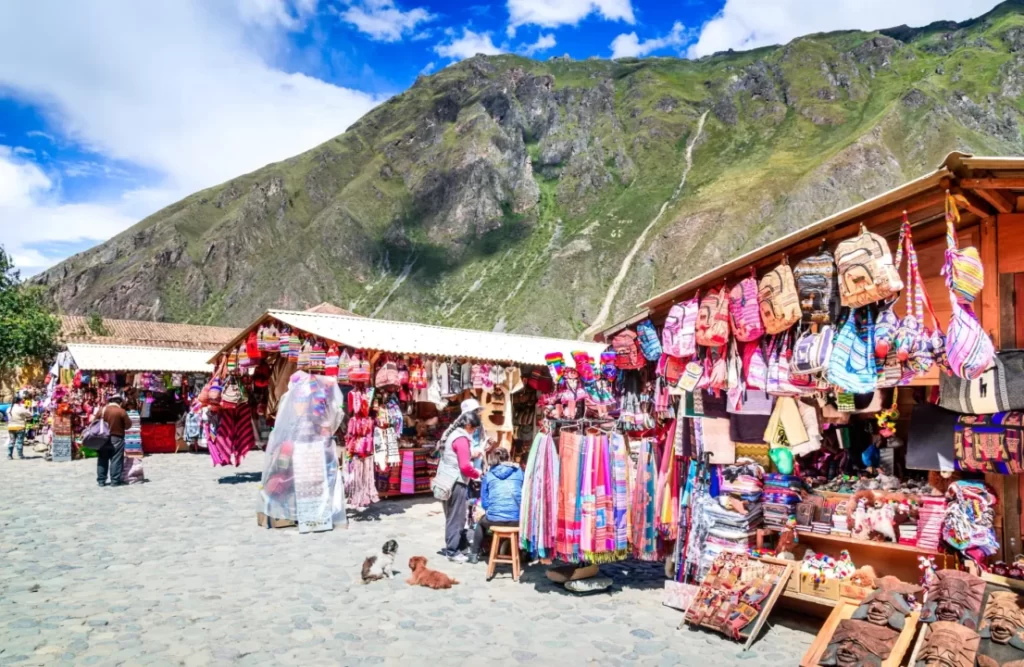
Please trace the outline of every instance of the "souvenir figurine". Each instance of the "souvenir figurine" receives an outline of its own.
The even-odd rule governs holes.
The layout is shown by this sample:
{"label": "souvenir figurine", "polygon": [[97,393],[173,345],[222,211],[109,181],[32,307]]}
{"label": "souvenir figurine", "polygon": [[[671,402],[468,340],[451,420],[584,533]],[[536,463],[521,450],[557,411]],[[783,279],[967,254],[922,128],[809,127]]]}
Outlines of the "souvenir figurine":
{"label": "souvenir figurine", "polygon": [[960,624],[972,630],[977,629],[985,587],[985,582],[978,577],[967,572],[952,570],[941,570],[936,573],[936,581],[928,587],[920,621],[927,623],[938,621],[947,621]]}
{"label": "souvenir figurine", "polygon": [[1021,608],[1020,599],[1017,594],[1009,591],[994,591],[989,595],[977,633],[983,638],[988,638],[999,644],[1008,644],[1024,652],[1024,612]]}
{"label": "souvenir figurine", "polygon": [[883,661],[888,658],[899,636],[899,632],[888,627],[851,619],[843,619],[839,624],[818,664],[827,667],[880,667]]}
{"label": "souvenir figurine", "polygon": [[916,662],[916,667],[975,667],[975,660],[981,639],[973,629],[948,621],[937,621],[931,625],[930,630]]}

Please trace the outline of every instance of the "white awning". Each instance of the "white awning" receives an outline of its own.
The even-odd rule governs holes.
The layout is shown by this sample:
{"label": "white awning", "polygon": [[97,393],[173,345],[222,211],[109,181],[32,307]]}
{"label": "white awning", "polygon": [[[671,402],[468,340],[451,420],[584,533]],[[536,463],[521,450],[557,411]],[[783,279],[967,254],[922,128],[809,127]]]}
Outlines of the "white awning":
{"label": "white awning", "polygon": [[79,369],[90,371],[173,372],[185,373],[192,372],[210,373],[215,369],[207,360],[217,352],[213,350],[195,350],[134,346],[79,344],[72,343],[66,346]]}
{"label": "white awning", "polygon": [[606,344],[589,342],[472,330],[350,316],[291,311],[271,310],[266,314],[281,322],[307,333],[351,348],[395,353],[442,357],[465,358],[475,360],[544,366],[546,354],[561,353],[568,365],[573,366],[571,351],[584,351],[596,360],[606,348]]}

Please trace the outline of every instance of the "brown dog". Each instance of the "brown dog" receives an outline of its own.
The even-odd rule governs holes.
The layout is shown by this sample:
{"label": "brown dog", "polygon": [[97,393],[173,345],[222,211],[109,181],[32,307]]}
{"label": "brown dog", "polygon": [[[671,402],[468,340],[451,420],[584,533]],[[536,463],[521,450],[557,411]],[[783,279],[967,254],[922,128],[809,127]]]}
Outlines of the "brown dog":
{"label": "brown dog", "polygon": [[428,587],[434,589],[448,589],[459,582],[445,573],[430,569],[426,567],[427,559],[421,556],[413,556],[409,562],[409,566],[412,573],[410,578],[406,580],[409,585],[416,585]]}

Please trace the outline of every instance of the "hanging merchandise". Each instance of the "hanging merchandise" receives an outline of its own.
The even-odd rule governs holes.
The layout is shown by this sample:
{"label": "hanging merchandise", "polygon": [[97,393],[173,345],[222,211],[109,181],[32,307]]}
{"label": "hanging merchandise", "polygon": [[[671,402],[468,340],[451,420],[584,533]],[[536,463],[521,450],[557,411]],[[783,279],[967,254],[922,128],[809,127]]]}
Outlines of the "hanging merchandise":
{"label": "hanging merchandise", "polygon": [[337,375],[339,385],[345,386],[350,384],[351,358],[347,349],[342,349],[341,353],[338,360],[338,370]]}
{"label": "hanging merchandise", "polygon": [[877,359],[885,360],[891,351],[895,359],[895,353],[894,343],[896,332],[900,325],[900,320],[895,312],[894,307],[898,299],[884,303],[879,311],[875,328],[875,347],[874,352]]}
{"label": "hanging merchandise", "polygon": [[729,334],[729,300],[727,288],[724,284],[718,291],[712,291],[701,301],[695,328],[695,338],[698,345],[709,347],[719,347],[724,345],[728,342]]}
{"label": "hanging merchandise", "polygon": [[326,363],[326,352],[322,341],[316,339],[313,343],[310,356],[309,371],[315,374],[324,374]]}
{"label": "hanging merchandise", "polygon": [[628,329],[626,329],[614,336],[611,343],[612,348],[616,354],[616,364],[619,369],[626,370],[636,370],[644,367],[646,361],[641,353],[636,333]]}
{"label": "hanging merchandise", "polygon": [[301,345],[297,361],[297,369],[300,371],[310,371],[311,367],[312,349],[311,340],[307,339]]}
{"label": "hanging merchandise", "polygon": [[653,438],[642,438],[637,444],[638,450],[636,473],[629,504],[630,522],[630,541],[633,558],[644,561],[654,561],[659,559],[660,555],[658,547],[656,492],[657,472],[657,458]]}
{"label": "hanging merchandise", "polygon": [[331,344],[327,349],[324,359],[324,375],[337,378],[339,375],[340,357],[340,353],[337,345]]}
{"label": "hanging merchandise", "polygon": [[729,313],[730,325],[735,338],[738,342],[749,342],[759,339],[765,332],[764,326],[761,320],[761,315],[758,297],[758,286],[755,270],[751,267],[751,277],[742,280],[732,288],[729,298]]}
{"label": "hanging merchandise", "polygon": [[788,259],[784,257],[782,263],[763,277],[759,284],[758,299],[761,317],[766,333],[773,335],[784,332],[801,319],[802,315],[798,294],[792,269],[788,266]]}
{"label": "hanging merchandise", "polygon": [[262,356],[259,344],[257,331],[253,330],[248,335],[245,343],[247,356],[249,360],[250,365],[257,365]]}
{"label": "hanging merchandise", "polygon": [[970,380],[940,373],[940,384],[939,405],[945,409],[964,414],[982,415],[1015,410],[1024,410],[1024,350],[1005,350],[995,354],[992,365],[977,378]]}
{"label": "hanging merchandise", "polygon": [[[556,386],[561,383],[565,366],[565,361],[562,353],[550,353],[544,356],[552,380]],[[617,363],[617,354],[616,361]]]}
{"label": "hanging merchandise", "polygon": [[662,453],[661,462],[659,466],[655,498],[656,514],[656,528],[663,539],[669,541],[676,540],[679,536],[680,475],[676,455],[670,439],[666,438],[661,445]]}
{"label": "hanging merchandise", "polygon": [[680,304],[675,304],[670,310],[663,327],[662,334],[662,342],[663,352],[668,355],[683,358],[691,357],[696,354],[696,325],[700,303],[699,292],[692,299]]}
{"label": "hanging merchandise", "polygon": [[834,331],[830,325],[824,325],[818,333],[803,332],[797,340],[794,346],[791,361],[791,372],[796,374],[809,375],[821,373],[827,370],[832,351]]}
{"label": "hanging merchandise", "polygon": [[767,387],[767,357],[762,340],[745,343],[743,358],[744,380],[747,388],[763,390]]}
{"label": "hanging merchandise", "polygon": [[247,402],[232,405],[222,402],[218,415],[218,421],[215,437],[208,443],[208,449],[214,466],[240,465],[244,457],[255,445],[256,437],[251,409]]}
{"label": "hanging merchandise", "polygon": [[[594,563],[606,563],[626,558],[628,545],[627,541],[625,496],[619,497],[615,492],[616,486],[626,485],[625,466],[615,466],[612,448],[608,434],[591,428],[584,437],[585,450],[580,493],[582,502],[581,515],[581,548],[585,560]],[[620,501],[622,505],[616,507],[616,501]]]}
{"label": "hanging merchandise", "polygon": [[804,324],[831,324],[837,322],[840,305],[836,265],[832,254],[826,251],[823,245],[819,252],[799,262],[793,270]]}
{"label": "hanging merchandise", "polygon": [[351,383],[357,385],[366,385],[370,383],[371,369],[369,361],[355,353],[350,357],[350,362],[348,378]]}
{"label": "hanging merchandise", "polygon": [[[945,339],[945,357],[953,374],[964,379],[974,379],[980,377],[991,364],[995,352],[993,343],[982,327],[969,303],[962,304],[957,292],[951,289],[949,295],[953,311]],[[958,258],[955,232],[952,219],[947,214],[947,246],[946,259],[943,272],[949,282],[954,273],[952,262]]]}
{"label": "hanging merchandise", "polygon": [[952,483],[946,493],[947,509],[943,522],[942,533],[944,541],[970,558],[980,561],[985,557],[998,553],[1000,546],[994,531],[996,496],[984,482],[963,480]]}
{"label": "hanging merchandise", "polygon": [[559,481],[557,506],[558,516],[556,531],[555,558],[570,563],[581,563],[582,553],[580,548],[582,504],[580,490],[580,483],[582,479],[583,457],[584,451],[582,438],[580,433],[563,429],[559,435]]}
{"label": "hanging merchandise", "polygon": [[834,254],[839,277],[839,289],[842,306],[850,308],[858,308],[869,304],[888,299],[903,289],[903,284],[894,264],[890,249],[884,238],[870,232],[862,225],[858,237],[839,243]]}
{"label": "hanging merchandise", "polygon": [[650,319],[640,322],[637,326],[637,333],[642,354],[649,361],[658,361],[662,354],[662,345],[656,330]]}
{"label": "hanging merchandise", "polygon": [[863,313],[864,321],[858,316],[861,311],[851,310],[835,338],[828,368],[828,381],[842,390],[853,393],[868,393],[876,390],[877,378],[874,353],[873,324],[870,309],[865,309]]}
{"label": "hanging merchandise", "polygon": [[1024,474],[1024,459],[1019,444],[1024,436],[1024,413],[1015,411],[983,415],[960,415],[954,430],[954,441],[955,468],[962,471],[1010,475]]}
{"label": "hanging merchandise", "polygon": [[537,558],[550,558],[554,556],[557,533],[558,511],[559,461],[553,438],[549,433],[542,432],[536,434],[526,463],[520,508],[520,523],[521,547]]}
{"label": "hanging merchandise", "polygon": [[942,271],[947,287],[961,304],[970,305],[981,292],[984,284],[984,269],[978,250],[974,247],[958,248],[956,226],[961,221],[957,204],[947,189],[946,198],[947,249],[945,265]]}

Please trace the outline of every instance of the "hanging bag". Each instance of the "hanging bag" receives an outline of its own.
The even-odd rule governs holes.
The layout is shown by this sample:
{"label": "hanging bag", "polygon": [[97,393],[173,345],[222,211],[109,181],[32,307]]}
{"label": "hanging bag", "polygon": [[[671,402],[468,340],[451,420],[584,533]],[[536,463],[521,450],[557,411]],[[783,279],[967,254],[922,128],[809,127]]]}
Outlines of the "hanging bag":
{"label": "hanging bag", "polygon": [[732,288],[729,298],[729,315],[731,328],[735,339],[741,342],[748,342],[760,338],[765,332],[761,317],[758,299],[758,284],[756,278],[755,270],[751,267],[751,277],[742,280]]}
{"label": "hanging bag", "polygon": [[1024,410],[1024,350],[1002,350],[995,354],[992,365],[977,378],[970,380],[944,374],[940,374],[940,387],[939,406],[958,413],[978,415],[1002,412]]}
{"label": "hanging bag", "polygon": [[743,365],[745,386],[749,389],[765,390],[767,385],[767,354],[762,339],[746,343],[744,348]]}
{"label": "hanging bag", "polygon": [[795,343],[791,363],[791,372],[800,375],[809,375],[821,373],[827,370],[829,360],[831,356],[834,334],[834,329],[826,324],[818,333],[803,332]]}
{"label": "hanging bag", "polygon": [[106,406],[104,406],[103,410],[98,418],[87,426],[82,435],[82,446],[91,450],[98,450],[102,448],[110,442],[110,431],[109,426],[104,418],[105,414]]}
{"label": "hanging bag", "polygon": [[873,322],[869,308],[865,310],[865,322],[858,324],[857,310],[851,310],[835,338],[828,368],[828,381],[845,392],[854,393],[867,393],[875,391],[877,384],[873,335]]}
{"label": "hanging bag", "polygon": [[654,326],[649,319],[642,322],[637,325],[637,333],[640,345],[641,352],[648,361],[658,361],[662,354],[662,346]]}
{"label": "hanging bag", "polygon": [[836,265],[832,254],[826,251],[823,244],[818,253],[799,262],[793,269],[804,325],[814,323],[822,325],[835,323],[838,315],[839,301],[838,286]]}
{"label": "hanging bag", "polygon": [[[959,297],[959,292],[950,287],[949,295],[953,311],[945,339],[945,354],[950,370],[958,377],[971,380],[980,377],[991,365],[995,352],[993,343],[982,327],[969,303],[961,304]],[[955,202],[951,208],[952,213],[947,213],[947,250],[943,274],[947,276],[947,285],[955,285],[954,270],[951,265],[955,258],[963,256],[957,254],[954,220],[957,216]],[[950,205],[951,198],[947,198],[947,210]]]}
{"label": "hanging bag", "polygon": [[984,269],[978,250],[974,247],[959,249],[956,234],[956,226],[961,221],[956,202],[947,189],[946,195],[947,248],[944,267],[942,271],[947,287],[961,304],[970,305],[982,291],[984,283]]}
{"label": "hanging bag", "polygon": [[862,224],[860,234],[855,238],[839,243],[835,252],[835,259],[839,277],[839,290],[842,307],[858,308],[868,304],[888,299],[903,289],[903,283],[894,265],[890,248],[883,237],[869,232]]}
{"label": "hanging bag", "polygon": [[696,343],[702,346],[716,348],[727,344],[729,336],[729,303],[728,292],[724,283],[720,290],[710,292],[701,303],[695,328]]}
{"label": "hanging bag", "polygon": [[692,299],[680,304],[675,304],[670,310],[665,322],[662,333],[662,342],[663,352],[668,355],[683,358],[692,357],[696,352],[695,330],[699,306],[699,291]]}
{"label": "hanging bag", "polygon": [[792,269],[788,266],[788,260],[784,257],[782,263],[763,277],[759,283],[758,300],[761,317],[766,333],[772,335],[784,332],[801,319],[801,310]]}

